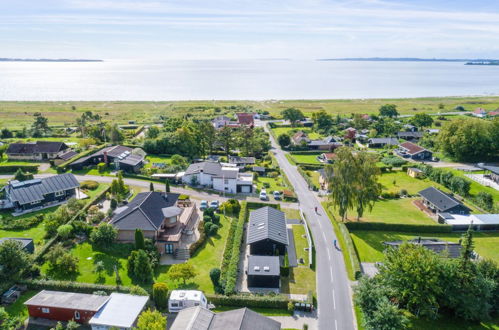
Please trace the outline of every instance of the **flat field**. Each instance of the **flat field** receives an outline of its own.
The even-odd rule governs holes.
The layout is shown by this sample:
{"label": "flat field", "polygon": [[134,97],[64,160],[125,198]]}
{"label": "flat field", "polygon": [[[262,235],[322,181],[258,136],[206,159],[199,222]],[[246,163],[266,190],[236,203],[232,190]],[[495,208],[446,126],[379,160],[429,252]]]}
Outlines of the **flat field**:
{"label": "flat field", "polygon": [[[468,112],[480,106],[486,109],[495,109],[499,107],[499,97],[448,97],[436,98],[376,99],[312,100],[280,100],[258,101],[201,101],[129,102],[118,101],[110,102],[103,101],[81,102],[40,102],[10,101],[0,102],[0,122],[6,127],[17,129],[30,126],[33,121],[33,113],[40,112],[48,117],[50,125],[66,126],[73,125],[77,117],[86,111],[91,111],[100,115],[107,121],[111,121],[119,124],[127,124],[129,120],[134,120],[138,123],[152,123],[158,121],[161,116],[171,116],[188,114],[195,107],[199,117],[211,117],[227,113],[226,109],[216,112],[217,107],[241,106],[268,111],[273,115],[278,115],[283,110],[290,107],[295,107],[300,109],[307,115],[323,110],[334,115],[338,114],[349,115],[353,113],[377,113],[380,106],[389,103],[397,104],[400,114],[433,113],[451,111],[458,105],[463,106]],[[442,104],[444,109],[438,108]]]}

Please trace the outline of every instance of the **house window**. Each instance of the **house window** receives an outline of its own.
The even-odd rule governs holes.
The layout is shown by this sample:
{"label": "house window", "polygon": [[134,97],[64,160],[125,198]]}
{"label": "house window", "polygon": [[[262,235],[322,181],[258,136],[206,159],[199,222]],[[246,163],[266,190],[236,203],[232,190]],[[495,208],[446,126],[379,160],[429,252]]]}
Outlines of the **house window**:
{"label": "house window", "polygon": [[229,180],[228,179],[224,179],[224,184],[227,184],[225,185],[229,184]]}
{"label": "house window", "polygon": [[80,318],[80,313],[77,311],[75,311],[74,316],[75,316],[75,320],[79,320]]}
{"label": "house window", "polygon": [[49,312],[50,314],[50,309],[48,308],[42,308],[42,313],[48,314]]}
{"label": "house window", "polygon": [[179,307],[178,303],[171,303],[171,307]]}
{"label": "house window", "polygon": [[62,196],[66,193],[63,191],[57,191],[56,193],[55,191],[55,196],[58,197]]}
{"label": "house window", "polygon": [[39,203],[41,201],[34,201],[29,204],[34,205],[35,205]]}

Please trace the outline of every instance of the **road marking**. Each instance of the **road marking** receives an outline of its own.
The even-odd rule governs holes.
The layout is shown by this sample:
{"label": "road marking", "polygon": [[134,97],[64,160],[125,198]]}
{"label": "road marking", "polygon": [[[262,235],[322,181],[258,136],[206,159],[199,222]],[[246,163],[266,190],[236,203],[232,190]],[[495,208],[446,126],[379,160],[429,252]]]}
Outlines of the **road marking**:
{"label": "road marking", "polygon": [[327,250],[328,258],[330,262],[331,260],[331,256],[329,250]]}
{"label": "road marking", "polygon": [[335,318],[335,329],[337,330],[338,328],[337,321]]}
{"label": "road marking", "polygon": [[323,237],[326,242],[327,245],[327,240],[325,234],[325,233],[323,230],[322,233]]}
{"label": "road marking", "polygon": [[333,273],[333,272],[332,268],[330,268],[331,282],[332,284],[334,282]]}
{"label": "road marking", "polygon": [[333,308],[336,309],[335,293],[334,289],[333,288],[332,294],[333,292]]}

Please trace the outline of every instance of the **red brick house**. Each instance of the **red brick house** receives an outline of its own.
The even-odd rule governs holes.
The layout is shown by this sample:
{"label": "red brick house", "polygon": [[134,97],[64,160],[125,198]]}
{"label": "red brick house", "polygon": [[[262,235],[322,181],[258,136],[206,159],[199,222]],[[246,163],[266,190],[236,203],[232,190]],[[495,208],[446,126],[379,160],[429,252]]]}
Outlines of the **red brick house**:
{"label": "red brick house", "polygon": [[254,127],[254,114],[250,113],[238,113],[236,114],[238,123],[242,126]]}
{"label": "red brick house", "polygon": [[104,296],[89,294],[43,290],[24,303],[27,307],[30,318],[41,318],[59,321],[68,321],[73,320],[78,323],[85,324],[103,307],[110,298],[109,296]]}

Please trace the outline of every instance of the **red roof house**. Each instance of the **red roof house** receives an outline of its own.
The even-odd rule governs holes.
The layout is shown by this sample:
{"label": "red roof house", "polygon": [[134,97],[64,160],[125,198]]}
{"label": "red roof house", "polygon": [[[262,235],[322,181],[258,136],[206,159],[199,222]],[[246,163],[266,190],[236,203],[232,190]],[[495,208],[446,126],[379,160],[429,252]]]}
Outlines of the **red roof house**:
{"label": "red roof house", "polygon": [[473,111],[473,115],[477,117],[485,117],[487,114],[486,110],[480,107],[478,108],[477,108]]}
{"label": "red roof house", "polygon": [[254,114],[250,113],[237,113],[236,116],[237,116],[237,120],[240,125],[245,126],[253,127],[254,125]]}
{"label": "red roof house", "polygon": [[432,152],[418,145],[411,142],[405,142],[401,144],[400,143],[398,151],[397,152],[400,156],[405,157],[403,158],[408,157],[415,160],[423,160],[428,159],[432,157]]}

